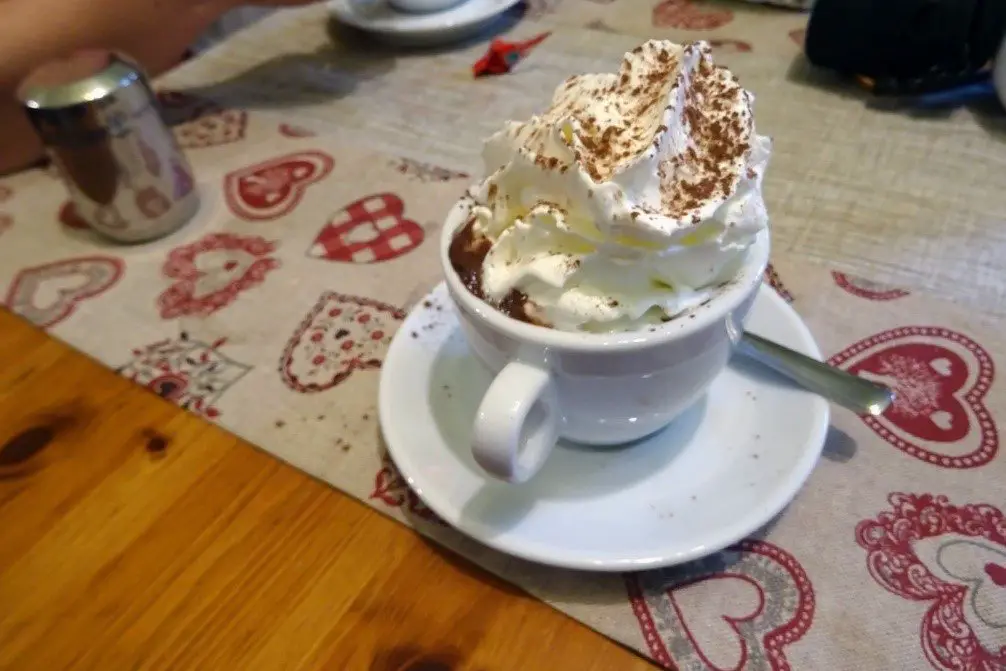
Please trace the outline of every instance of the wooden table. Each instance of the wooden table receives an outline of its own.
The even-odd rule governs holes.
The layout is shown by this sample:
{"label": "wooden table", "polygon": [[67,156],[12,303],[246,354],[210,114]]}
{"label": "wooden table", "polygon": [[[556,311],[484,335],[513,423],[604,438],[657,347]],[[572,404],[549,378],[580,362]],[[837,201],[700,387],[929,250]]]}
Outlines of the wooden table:
{"label": "wooden table", "polygon": [[0,650],[0,668],[33,671],[67,669],[269,670],[310,669],[394,671],[556,669],[623,671],[653,668],[635,655],[342,494],[140,388],[7,313],[0,310]]}

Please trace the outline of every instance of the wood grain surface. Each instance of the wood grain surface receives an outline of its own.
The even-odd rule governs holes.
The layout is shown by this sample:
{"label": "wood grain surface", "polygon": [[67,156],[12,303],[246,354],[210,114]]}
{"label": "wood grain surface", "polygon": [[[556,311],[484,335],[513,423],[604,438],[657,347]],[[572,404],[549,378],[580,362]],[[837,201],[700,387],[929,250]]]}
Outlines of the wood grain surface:
{"label": "wood grain surface", "polygon": [[7,313],[0,313],[0,669],[35,670],[83,669],[262,670],[311,669],[405,671],[577,669],[630,671],[653,668],[642,659],[351,499],[145,391]]}

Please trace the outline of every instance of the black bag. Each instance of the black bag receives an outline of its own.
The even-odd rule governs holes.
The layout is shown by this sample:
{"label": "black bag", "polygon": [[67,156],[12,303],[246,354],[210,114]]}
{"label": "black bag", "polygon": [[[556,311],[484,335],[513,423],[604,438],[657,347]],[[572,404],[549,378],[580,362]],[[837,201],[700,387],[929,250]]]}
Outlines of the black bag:
{"label": "black bag", "polygon": [[912,94],[943,90],[985,77],[1006,31],[1006,0],[817,0],[810,17],[805,40],[805,54],[812,64],[859,77],[877,94]]}

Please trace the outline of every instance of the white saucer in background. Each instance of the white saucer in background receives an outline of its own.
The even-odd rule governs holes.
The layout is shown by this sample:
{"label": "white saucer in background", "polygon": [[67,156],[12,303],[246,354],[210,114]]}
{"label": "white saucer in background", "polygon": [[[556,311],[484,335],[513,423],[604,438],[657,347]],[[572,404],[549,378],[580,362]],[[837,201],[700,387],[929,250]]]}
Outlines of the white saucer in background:
{"label": "white saucer in background", "polygon": [[327,6],[330,13],[336,20],[379,37],[390,43],[412,46],[426,46],[461,41],[478,33],[509,8],[517,4],[521,0],[464,0],[458,4],[442,11],[427,13],[410,13],[400,12],[390,7],[385,0],[329,0]]}
{"label": "white saucer in background", "polygon": [[[443,283],[411,312],[395,337],[382,367],[379,398],[380,423],[391,456],[410,486],[429,507],[447,523],[488,546],[531,561],[573,569],[623,571],[667,566],[697,559],[728,546],[764,526],[788,504],[809,475],[822,449],[829,421],[828,402],[801,390],[738,358],[714,382],[706,397],[663,431],[631,445],[613,448],[591,448],[560,442],[540,473],[527,483],[511,486],[486,476],[471,458],[469,439],[475,410],[492,377],[469,353]],[[763,286],[748,319],[747,329],[819,359],[821,353],[799,315],[772,290]]]}

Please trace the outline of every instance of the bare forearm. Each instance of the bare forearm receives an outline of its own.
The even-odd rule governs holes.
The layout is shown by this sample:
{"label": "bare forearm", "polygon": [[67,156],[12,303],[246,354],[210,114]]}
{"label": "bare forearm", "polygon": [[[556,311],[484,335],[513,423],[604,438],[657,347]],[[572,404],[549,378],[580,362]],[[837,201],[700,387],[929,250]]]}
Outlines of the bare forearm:
{"label": "bare forearm", "polygon": [[187,48],[216,19],[233,7],[242,4],[289,6],[309,4],[310,0],[157,0],[0,0],[0,147],[0,175],[23,167],[41,157],[41,146],[15,101],[14,92],[19,82],[36,67],[53,59],[64,57],[78,50],[99,48],[118,50],[137,60],[150,75],[157,75],[176,64]]}
{"label": "bare forearm", "polygon": [[85,48],[108,48],[126,51],[152,73],[160,72],[173,65],[189,44],[229,7],[230,0],[0,0],[3,20],[0,24],[0,86],[9,88],[34,67],[48,60]]}
{"label": "bare forearm", "polygon": [[0,174],[23,168],[41,157],[41,145],[16,102],[14,93],[19,82],[36,67],[53,59],[63,57],[80,49],[97,47],[121,50],[134,58],[153,76],[177,63],[184,51],[213,20],[228,7],[222,0],[187,2],[176,0],[0,0],[0,88]]}

